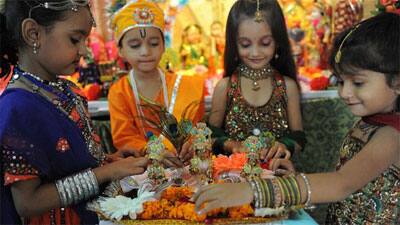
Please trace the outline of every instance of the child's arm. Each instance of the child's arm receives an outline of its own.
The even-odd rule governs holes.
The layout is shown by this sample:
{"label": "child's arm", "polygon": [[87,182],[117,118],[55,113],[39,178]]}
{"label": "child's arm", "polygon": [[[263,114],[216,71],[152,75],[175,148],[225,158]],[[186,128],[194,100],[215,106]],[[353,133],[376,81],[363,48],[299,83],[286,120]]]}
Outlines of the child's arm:
{"label": "child's arm", "polygon": [[[400,134],[393,128],[387,126],[387,127],[380,128],[363,149],[349,161],[345,163],[341,169],[336,172],[328,173],[314,174],[306,175],[309,179],[312,193],[311,200],[314,203],[318,203],[339,201],[345,198],[352,193],[361,188],[378,176],[392,165],[400,166]],[[306,196],[305,192],[304,183],[300,182],[302,192],[302,196]]]}
{"label": "child's arm", "polygon": [[[311,189],[311,203],[319,203],[334,202],[342,200],[351,194],[364,186],[378,176],[392,165],[400,166],[400,134],[394,128],[388,127],[382,127],[377,132],[363,149],[349,161],[337,172],[313,174],[307,174]],[[252,197],[253,191],[248,183],[247,183],[209,185],[200,189],[193,198],[196,203],[196,210],[200,210],[203,203],[211,203],[200,212],[204,213],[215,208],[237,206],[243,204],[247,204],[254,200]],[[305,204],[307,197],[307,189],[303,178],[299,175],[295,177],[300,187],[301,199],[301,203]],[[234,195],[230,194],[227,196],[226,191],[228,187],[231,190],[240,190]]]}
{"label": "child's arm", "polygon": [[300,95],[298,87],[295,81],[285,76],[285,80],[287,89],[288,103],[287,102],[288,106],[287,112],[288,112],[289,127],[291,131],[294,131],[303,130],[302,121],[301,111],[300,106]]}
{"label": "child's arm", "polygon": [[223,121],[224,121],[227,102],[227,91],[229,83],[229,78],[222,78],[217,84],[214,90],[214,92],[212,98],[212,104],[211,111],[209,119],[209,124],[216,127],[221,128],[223,125]]}
{"label": "child's arm", "polygon": [[[285,77],[286,88],[288,100],[287,104],[287,108],[289,127],[289,131],[295,131],[300,134],[302,133],[298,132],[303,130],[301,113],[300,106],[300,95],[298,87],[295,81],[289,77]],[[295,141],[292,137],[294,133],[289,134],[276,142],[270,149],[266,149],[261,152],[261,159],[266,160],[274,158],[279,158],[283,157],[289,159],[293,153],[298,152],[302,149],[301,145]]]}
{"label": "child's arm", "polygon": [[[61,203],[55,183],[44,183],[38,178],[12,183],[11,189],[14,202],[17,211],[20,216],[29,218],[30,217],[40,215],[51,209],[61,207]],[[96,176],[98,184],[100,184],[125,177],[131,175],[143,173],[147,165],[147,158],[138,158],[128,157],[128,158],[96,168],[92,170]]]}
{"label": "child's arm", "polygon": [[[290,131],[303,131],[302,120],[301,110],[300,103],[301,99],[300,98],[300,94],[299,89],[295,81],[287,77],[285,77],[285,81],[287,88],[287,93],[288,99],[287,108],[289,127]],[[302,147],[297,143],[296,143],[294,148],[295,152],[299,152],[300,151]]]}

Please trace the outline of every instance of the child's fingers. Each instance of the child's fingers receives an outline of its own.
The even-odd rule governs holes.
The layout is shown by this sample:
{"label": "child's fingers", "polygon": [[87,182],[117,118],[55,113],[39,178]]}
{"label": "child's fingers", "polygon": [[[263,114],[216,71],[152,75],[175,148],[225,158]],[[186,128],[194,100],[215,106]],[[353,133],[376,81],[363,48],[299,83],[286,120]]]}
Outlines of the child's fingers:
{"label": "child's fingers", "polygon": [[265,160],[268,160],[274,158],[275,155],[278,149],[277,150],[277,145],[272,146],[270,149],[269,149],[267,154]]}
{"label": "child's fingers", "polygon": [[184,156],[182,160],[184,162],[186,162],[190,160],[193,156],[194,155],[193,152],[190,152]]}
{"label": "child's fingers", "polygon": [[120,150],[122,154],[122,157],[127,157],[132,156],[137,157],[141,157],[141,155],[139,151],[132,149],[122,149],[124,150]]}
{"label": "child's fingers", "polygon": [[291,158],[291,154],[289,150],[285,149],[284,152],[285,150],[285,155],[284,159],[290,159]]}
{"label": "child's fingers", "polygon": [[209,204],[207,203],[214,201],[218,199],[218,195],[213,194],[213,192],[209,190],[208,190],[204,192],[203,192],[197,196],[196,200],[195,201],[195,209],[197,212],[201,210],[205,203]]}
{"label": "child's fingers", "polygon": [[295,171],[294,167],[291,161],[287,159],[283,159],[275,158],[276,159],[272,159],[270,163],[270,170],[275,171],[277,171],[279,169],[283,169],[288,171],[293,172]]}
{"label": "child's fingers", "polygon": [[200,187],[198,191],[193,195],[192,200],[192,201],[196,202],[198,200],[199,196],[204,194],[206,192],[214,188],[215,188],[216,184],[210,184],[212,185],[208,185]]}
{"label": "child's fingers", "polygon": [[143,174],[145,170],[143,167],[136,167],[132,169],[132,175]]}
{"label": "child's fingers", "polygon": [[196,209],[196,211],[199,215],[204,214],[205,214],[210,211],[217,208],[221,207],[220,205],[220,201],[218,200],[211,200],[213,201],[206,202],[205,206],[200,210]]}
{"label": "child's fingers", "polygon": [[134,162],[134,165],[138,167],[146,167],[148,164],[148,159],[144,157],[135,158],[131,156],[130,159],[131,157]]}
{"label": "child's fingers", "polygon": [[182,147],[179,154],[179,158],[183,159],[182,158],[190,151],[190,142],[185,142],[182,146]]}
{"label": "child's fingers", "polygon": [[276,153],[273,158],[282,158],[289,159],[291,157],[291,153],[286,149],[285,148],[281,148],[279,147]]}
{"label": "child's fingers", "polygon": [[261,150],[260,154],[260,158],[263,162],[266,158],[266,156],[268,152],[268,149],[265,148]]}
{"label": "child's fingers", "polygon": [[162,161],[165,166],[170,167],[183,167],[183,163],[176,157],[165,157]]}

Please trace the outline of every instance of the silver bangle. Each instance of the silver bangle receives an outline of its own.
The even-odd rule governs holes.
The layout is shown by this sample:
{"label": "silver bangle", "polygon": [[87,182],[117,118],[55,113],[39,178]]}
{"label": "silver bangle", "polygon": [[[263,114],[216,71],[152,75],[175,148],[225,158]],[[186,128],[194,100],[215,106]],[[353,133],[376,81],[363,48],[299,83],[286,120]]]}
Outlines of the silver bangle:
{"label": "silver bangle", "polygon": [[84,199],[86,200],[89,199],[90,196],[88,184],[85,181],[84,172],[82,172],[78,174],[78,179],[82,187]]}
{"label": "silver bangle", "polygon": [[72,197],[72,204],[76,204],[81,200],[79,199],[83,197],[81,196],[79,196],[77,190],[77,185],[79,184],[76,184],[73,178],[73,177],[77,175],[73,175],[71,176],[65,178],[65,179],[69,184],[69,188],[71,189]]}
{"label": "silver bangle", "polygon": [[72,204],[73,200],[73,197],[69,182],[65,179],[62,180],[62,181],[64,188],[65,189],[67,198],[66,199],[66,204],[63,206],[68,206]]}
{"label": "silver bangle", "polygon": [[311,188],[310,183],[308,179],[304,173],[300,173],[299,175],[301,176],[304,181],[304,182],[306,186],[307,192],[307,196],[305,204],[306,207],[310,206],[311,200]]}
{"label": "silver bangle", "polygon": [[254,198],[253,200],[255,208],[259,208],[261,207],[260,204],[261,206],[260,199],[260,194],[258,188],[257,190],[257,185],[255,180],[252,178],[247,180],[250,185],[253,192],[253,196]]}
{"label": "silver bangle", "polygon": [[86,184],[88,188],[88,195],[87,199],[88,199],[92,196],[94,192],[94,188],[92,184],[91,184],[89,172],[87,169],[86,171],[84,171],[83,175],[84,179],[83,179]]}
{"label": "silver bangle", "polygon": [[92,196],[97,195],[99,192],[99,187],[97,179],[93,171],[91,170],[88,171],[88,172],[91,179],[90,180],[93,186],[94,192],[93,191]]}
{"label": "silver bangle", "polygon": [[57,190],[60,200],[60,203],[62,207],[67,206],[67,198],[66,194],[62,180],[57,180],[55,183]]}
{"label": "silver bangle", "polygon": [[97,194],[99,191],[97,180],[93,172],[89,169],[82,172],[57,180],[55,183],[58,193],[60,199],[60,203],[63,208],[72,204],[76,204],[83,200],[89,199],[91,197]]}
{"label": "silver bangle", "polygon": [[[77,174],[72,177],[75,184],[75,187],[77,191],[77,195],[79,196],[79,201],[84,200],[85,200],[85,194],[84,196],[83,192],[82,188],[84,187],[81,187],[81,183],[79,179],[79,177],[80,173]],[[77,201],[76,203],[78,203]]]}

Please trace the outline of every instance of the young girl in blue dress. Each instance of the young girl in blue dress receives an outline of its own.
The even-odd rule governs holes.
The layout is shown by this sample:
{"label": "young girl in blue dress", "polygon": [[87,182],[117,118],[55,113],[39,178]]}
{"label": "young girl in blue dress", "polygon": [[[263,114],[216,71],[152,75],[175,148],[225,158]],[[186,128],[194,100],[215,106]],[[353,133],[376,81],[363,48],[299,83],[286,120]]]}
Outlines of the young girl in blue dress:
{"label": "young girl in blue dress", "polygon": [[0,53],[1,77],[12,76],[9,84],[0,97],[0,130],[1,182],[0,186],[1,204],[0,224],[98,224],[98,218],[96,214],[85,209],[86,202],[101,192],[105,183],[135,174],[142,173],[147,164],[147,159],[129,157],[107,164],[97,136],[93,131],[90,119],[87,111],[85,99],[75,92],[76,88],[70,83],[57,76],[61,74],[65,75],[74,73],[81,57],[87,53],[85,42],[94,24],[87,0],[5,0],[0,3]]}

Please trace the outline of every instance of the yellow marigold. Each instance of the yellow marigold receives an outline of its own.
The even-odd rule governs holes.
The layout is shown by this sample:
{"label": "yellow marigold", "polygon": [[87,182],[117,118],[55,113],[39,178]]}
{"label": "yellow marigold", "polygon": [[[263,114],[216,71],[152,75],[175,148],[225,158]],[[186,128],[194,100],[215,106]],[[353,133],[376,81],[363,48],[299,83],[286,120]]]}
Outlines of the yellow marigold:
{"label": "yellow marigold", "polygon": [[254,211],[252,207],[248,204],[246,205],[245,205],[237,207],[232,207],[228,209],[228,213],[230,218],[239,219],[246,217],[252,216],[254,213]]}
{"label": "yellow marigold", "polygon": [[203,221],[206,219],[206,215],[202,214],[203,215],[198,215],[195,210],[195,205],[192,203],[185,203],[180,206],[180,207],[182,210],[184,215],[184,219],[192,221],[202,222]]}
{"label": "yellow marigold", "polygon": [[193,191],[191,188],[187,187],[168,187],[162,194],[162,199],[166,199],[170,201],[175,201],[179,200],[183,198],[189,198],[193,195]]}
{"label": "yellow marigold", "polygon": [[207,217],[214,218],[212,217],[217,217],[219,214],[227,212],[226,211],[226,209],[224,208],[216,208],[218,209],[214,209],[210,211],[207,213]]}

